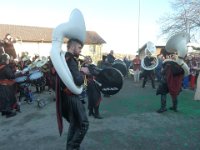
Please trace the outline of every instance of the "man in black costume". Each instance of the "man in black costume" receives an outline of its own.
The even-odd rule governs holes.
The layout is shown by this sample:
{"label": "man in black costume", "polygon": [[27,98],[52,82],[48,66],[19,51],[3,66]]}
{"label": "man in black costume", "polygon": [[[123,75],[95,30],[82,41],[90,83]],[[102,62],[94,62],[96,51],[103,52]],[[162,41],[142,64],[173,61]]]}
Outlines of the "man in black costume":
{"label": "man in black costume", "polygon": [[173,61],[168,61],[164,62],[162,66],[161,79],[160,83],[157,90],[156,95],[161,95],[161,106],[159,110],[157,110],[158,113],[162,113],[166,111],[167,111],[166,104],[166,100],[168,92],[169,93],[171,97],[172,101],[172,107],[170,107],[170,110],[172,110],[175,112],[177,112],[178,98],[179,93],[181,92],[182,82],[184,75],[185,72],[184,71],[180,64],[177,63],[180,58],[176,58],[175,56],[171,55],[172,56],[171,59]]}
{"label": "man in black costume", "polygon": [[12,117],[16,115],[16,112],[13,110],[16,109],[17,105],[16,106],[17,101],[15,95],[15,83],[14,79],[15,77],[14,73],[11,68],[9,64],[9,61],[10,57],[8,54],[4,53],[0,55],[0,111],[3,117],[5,115],[7,118]]}
{"label": "man in black costume", "polygon": [[[57,80],[57,100],[59,96],[61,101],[61,105],[62,115],[70,124],[69,126],[67,140],[67,150],[78,150],[80,149],[80,145],[86,134],[89,126],[89,124],[84,105],[80,99],[79,95],[73,94],[58,77]],[[74,82],[77,86],[81,86],[84,82],[84,74],[89,74],[89,71],[87,67],[81,67],[79,72],[77,57],[78,58],[80,53],[83,46],[82,42],[76,39],[70,39],[67,44],[67,48],[68,50],[66,54],[65,55],[66,62],[73,77]],[[58,97],[58,93],[60,94]]]}
{"label": "man in black costume", "polygon": [[2,41],[4,41],[3,45],[6,53],[12,58],[10,59],[15,59],[17,56],[14,46],[13,42],[14,44],[16,41],[8,32],[5,36],[4,40]]}
{"label": "man in black costume", "polygon": [[112,49],[109,54],[107,56],[105,60],[105,61],[107,65],[108,66],[112,66],[112,64],[115,60],[115,57],[112,55],[114,55],[114,51]]}
{"label": "man in black costume", "polygon": [[[143,75],[144,79],[143,80],[142,88],[144,88],[146,83],[148,81],[148,77],[150,79],[152,84],[152,88],[155,89],[154,76],[154,70],[145,70],[144,68]],[[151,66],[154,62],[155,64],[154,60],[154,59],[155,58],[151,57],[151,53],[149,51],[148,54],[144,59],[144,64],[147,66]]]}
{"label": "man in black costume", "polygon": [[[111,67],[115,60],[114,53],[114,52],[112,49],[109,54],[106,56],[105,61],[105,69],[107,67]],[[104,97],[110,97],[110,95],[104,94]]]}

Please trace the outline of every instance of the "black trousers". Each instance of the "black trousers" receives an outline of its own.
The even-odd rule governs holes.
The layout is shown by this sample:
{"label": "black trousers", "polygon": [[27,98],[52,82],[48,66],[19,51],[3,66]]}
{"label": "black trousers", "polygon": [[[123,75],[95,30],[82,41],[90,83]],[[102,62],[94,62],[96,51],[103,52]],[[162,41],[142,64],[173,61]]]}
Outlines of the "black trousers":
{"label": "black trousers", "polygon": [[68,96],[64,93],[61,93],[62,101],[62,114],[64,118],[68,121],[70,125],[69,126],[67,140],[67,146],[66,146],[68,150],[73,149],[79,149],[80,145],[84,138],[87,132],[89,126],[89,122],[87,117],[84,105],[79,99],[79,96],[77,95]]}
{"label": "black trousers", "polygon": [[88,84],[87,88],[88,102],[88,107],[89,111],[94,112],[98,114],[99,114],[99,107],[101,99],[101,93],[96,84],[94,81],[90,81]]}
{"label": "black trousers", "polygon": [[149,79],[150,79],[152,84],[152,88],[155,88],[154,78],[154,74],[153,70],[144,70],[143,77],[144,77],[142,87],[144,88],[146,84],[146,83],[148,80]]}

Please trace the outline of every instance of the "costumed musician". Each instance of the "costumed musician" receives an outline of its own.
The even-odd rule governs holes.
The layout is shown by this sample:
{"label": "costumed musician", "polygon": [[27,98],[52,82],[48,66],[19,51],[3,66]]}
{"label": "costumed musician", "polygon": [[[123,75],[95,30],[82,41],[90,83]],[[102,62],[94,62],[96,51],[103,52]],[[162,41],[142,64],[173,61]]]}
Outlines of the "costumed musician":
{"label": "costumed musician", "polygon": [[54,68],[50,57],[48,57],[48,61],[47,62],[44,66],[45,67],[41,67],[44,68],[44,72],[46,79],[46,84],[48,87],[49,94],[51,94],[51,90],[54,90],[55,92],[55,74],[56,76],[55,68]]}
{"label": "costumed musician", "polygon": [[[144,77],[142,85],[142,88],[144,88],[146,84],[146,83],[148,80],[149,79],[151,80],[152,88],[155,89],[154,76],[154,69],[146,70],[144,67],[143,73],[143,77]],[[156,63],[154,57],[153,58],[151,53],[148,49],[144,49],[146,50],[146,54],[147,54],[144,59],[144,64],[147,66],[151,66],[155,64]]]}
{"label": "costumed musician", "polygon": [[37,80],[39,80],[38,82],[41,84],[37,86],[36,87],[36,91],[41,93],[41,92],[45,90],[45,86],[48,86],[48,91],[50,88],[50,68],[48,62],[48,58],[44,56],[40,57],[42,58],[36,58],[39,60],[34,60],[38,62],[36,62],[36,66],[43,74],[43,76]]}
{"label": "costumed musician", "polygon": [[186,59],[189,69],[190,67],[190,72],[188,84],[190,84],[190,87],[193,91],[195,89],[196,77],[197,71],[198,73],[197,67],[198,69],[197,63],[194,56],[189,55],[188,57],[187,55],[187,61]]}
{"label": "costumed musician", "polygon": [[[58,124],[60,134],[61,136],[63,128],[62,117],[64,117],[69,123],[69,127],[68,131],[66,149],[71,150],[80,149],[80,146],[87,132],[89,126],[89,122],[87,116],[84,105],[80,99],[80,94],[83,89],[79,90],[79,88],[72,88],[76,86],[82,86],[84,83],[84,74],[89,74],[89,71],[87,67],[81,67],[79,71],[79,64],[77,60],[80,54],[84,44],[86,33],[85,23],[82,15],[79,10],[76,9],[72,11],[69,22],[61,25],[54,29],[53,36],[52,49],[50,55],[53,64],[57,72],[56,95],[57,116]],[[64,37],[66,37],[69,39],[67,43],[67,53],[62,53],[61,47],[61,42]],[[58,48],[57,43],[60,43]],[[63,74],[64,71],[67,74]],[[69,78],[66,80],[67,76]],[[67,32],[67,34],[63,34]]]}
{"label": "costumed musician", "polygon": [[[75,94],[72,93],[60,79],[60,97],[62,100],[62,114],[65,119],[70,123],[68,132],[67,143],[67,148],[71,150],[74,149],[78,149],[84,137],[87,132],[89,124],[88,120],[83,103],[82,102],[79,98],[80,98],[79,95]],[[74,81],[76,85],[81,86],[84,82],[84,74],[89,74],[89,71],[87,67],[81,67],[79,72],[77,57],[78,59],[80,53],[83,46],[83,43],[77,39],[70,39],[67,44],[67,52],[65,55],[66,62],[68,66],[73,77]]]}
{"label": "costumed musician", "polygon": [[141,64],[141,58],[140,60],[139,55],[136,55],[132,62],[133,68],[134,78],[134,82],[139,82],[140,78]]}
{"label": "costumed musician", "polygon": [[[111,67],[114,62],[116,58],[114,56],[114,51],[112,50],[110,50],[110,53],[106,56],[105,61],[105,67]],[[106,94],[104,94],[104,97],[110,97],[110,95]]]}
{"label": "costumed musician", "polygon": [[[63,129],[63,124],[62,117],[66,119],[69,123],[69,126],[67,138],[67,150],[78,150],[87,132],[89,125],[88,117],[87,116],[84,105],[82,101],[80,101],[80,95],[83,90],[84,79],[84,75],[90,75],[89,67],[81,67],[79,70],[77,58],[78,58],[80,54],[85,41],[86,35],[86,29],[84,19],[82,13],[78,9],[74,9],[71,14],[68,22],[61,24],[54,29],[52,37],[52,48],[50,52],[50,56],[55,69],[57,74],[56,85],[56,107],[58,128],[61,136]],[[123,79],[121,73],[117,70],[113,68],[107,68],[101,71],[99,75],[103,76],[99,84],[100,87],[103,93],[107,93],[112,95],[118,92],[121,88],[123,84]],[[68,39],[67,46],[67,52],[64,52],[61,48],[65,37],[69,38]],[[112,78],[117,77],[117,81]],[[104,84],[106,81],[109,85]],[[106,80],[111,78],[113,80]]]}
{"label": "costumed musician", "polygon": [[92,116],[97,119],[101,119],[103,118],[100,114],[99,109],[100,103],[102,99],[100,90],[98,86],[95,81],[95,76],[99,74],[99,70],[95,65],[91,64],[92,62],[92,60],[90,56],[85,56],[85,61],[83,62],[84,66],[88,67],[90,74],[86,75],[87,81],[87,90],[88,104],[89,116]]}
{"label": "costumed musician", "polygon": [[16,41],[9,33],[7,33],[4,38],[4,39],[0,41],[0,46],[3,46],[4,48],[4,52],[8,54],[10,56],[10,60],[9,64],[13,71],[16,71],[16,62],[14,60],[16,57],[16,53],[13,43],[17,42]]}
{"label": "costumed musician", "polygon": [[13,43],[17,42],[16,41],[15,38],[12,37],[11,34],[7,33],[4,38],[3,40],[3,44],[5,52],[6,53],[10,56],[11,59],[15,59],[17,57],[15,49]]}
{"label": "costumed musician", "polygon": [[10,66],[9,65],[10,56],[8,54],[4,53],[0,55],[0,110],[3,116],[5,115],[7,118],[12,117],[16,115],[16,111],[20,111],[20,108],[18,104],[17,105],[16,92],[15,77],[14,73]]}
{"label": "costumed musician", "polygon": [[[84,74],[89,74],[89,71],[87,67],[81,67],[79,71],[79,68],[77,59],[80,54],[84,44],[86,36],[86,31],[85,22],[82,13],[78,9],[74,9],[71,13],[68,23],[63,23],[59,25],[54,29],[52,37],[52,48],[50,52],[50,56],[55,69],[57,74],[56,83],[56,105],[57,119],[58,127],[60,135],[62,135],[63,129],[63,124],[62,117],[66,119],[69,123],[66,148],[68,150],[76,150],[80,149],[80,146],[87,132],[89,126],[89,122],[87,116],[84,105],[80,99],[79,95],[82,91],[82,86],[84,83]],[[68,38],[67,47],[67,52],[65,53],[61,48],[65,36]]]}
{"label": "costumed musician", "polygon": [[[164,59],[162,54],[158,54],[157,57],[158,61],[158,65],[155,69],[155,75],[158,82],[160,82],[161,78],[161,72],[163,60]],[[162,51],[162,50],[161,49],[161,51]]]}
{"label": "costumed musician", "polygon": [[[157,90],[156,95],[161,95],[161,106],[159,110],[157,110],[158,113],[162,113],[166,111],[167,111],[166,104],[166,98],[168,93],[170,94],[172,101],[172,107],[170,107],[170,110],[172,110],[177,113],[178,101],[178,96],[181,91],[182,84],[183,78],[189,74],[189,68],[185,62],[184,61],[185,58],[187,53],[187,49],[186,45],[189,40],[188,39],[188,35],[184,33],[180,33],[171,37],[168,41],[165,48],[166,52],[162,55],[166,58],[163,62],[161,76],[161,81],[159,85]],[[185,43],[185,45],[182,44]]]}
{"label": "costumed musician", "polygon": [[[177,106],[178,102],[177,97],[180,91],[181,91],[183,76],[184,78],[184,70],[176,63],[172,61],[171,61],[164,63],[162,66],[161,77],[161,81],[159,85],[157,90],[156,95],[161,95],[161,108],[156,112],[161,113],[168,110],[167,109],[166,106],[166,101],[167,93],[170,93],[172,100],[172,102],[173,106],[169,108],[174,111],[177,112]],[[166,56],[167,59],[175,60],[177,59],[175,54],[171,54]]]}
{"label": "costumed musician", "polygon": [[106,57],[105,61],[107,66],[112,66],[112,64],[115,60],[116,58],[114,56],[114,51],[112,49],[110,52]]}

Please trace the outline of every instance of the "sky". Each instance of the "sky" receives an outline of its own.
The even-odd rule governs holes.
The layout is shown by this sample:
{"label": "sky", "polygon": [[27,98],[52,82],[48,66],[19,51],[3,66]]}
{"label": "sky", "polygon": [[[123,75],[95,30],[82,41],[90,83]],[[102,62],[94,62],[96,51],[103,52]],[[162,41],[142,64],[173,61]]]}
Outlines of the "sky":
{"label": "sky", "polygon": [[143,46],[146,42],[150,41],[157,45],[163,45],[167,42],[160,37],[160,27],[158,23],[159,18],[170,12],[170,5],[169,0],[7,0],[1,1],[0,18],[0,24],[11,24],[54,28],[60,24],[68,21],[70,13],[74,8],[78,8],[82,13],[84,17],[87,31],[96,31],[106,42],[103,47],[103,52],[108,52],[112,49],[115,53],[136,54],[137,49]]}

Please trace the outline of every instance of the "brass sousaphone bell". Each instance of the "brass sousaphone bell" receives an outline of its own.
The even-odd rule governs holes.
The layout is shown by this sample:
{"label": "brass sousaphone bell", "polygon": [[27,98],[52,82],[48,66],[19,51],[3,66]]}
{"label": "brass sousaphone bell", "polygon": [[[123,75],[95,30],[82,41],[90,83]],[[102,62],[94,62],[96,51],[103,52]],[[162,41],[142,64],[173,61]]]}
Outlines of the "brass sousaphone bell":
{"label": "brass sousaphone bell", "polygon": [[178,33],[174,35],[167,41],[166,46],[166,48],[165,46],[167,52],[172,53],[177,53],[177,56],[181,58],[185,58],[185,56],[186,56],[188,52],[187,43],[188,43],[190,38],[189,39],[189,35],[188,33],[180,32],[182,33]]}
{"label": "brass sousaphone bell", "polygon": [[149,57],[148,54],[146,53],[150,53],[152,55],[150,57],[152,57],[155,63],[153,63],[153,64],[149,66],[146,64],[145,63],[144,59],[142,59],[141,63],[141,67],[145,70],[151,70],[155,69],[158,65],[158,61],[157,56],[154,56],[154,54],[156,51],[156,47],[150,40],[149,43],[148,41],[146,45],[145,52],[146,56],[143,58],[148,57]]}
{"label": "brass sousaphone bell", "polygon": [[184,76],[190,75],[188,74],[190,73],[188,65],[184,62],[184,58],[185,58],[188,52],[188,48],[187,45],[190,39],[190,37],[188,33],[182,32],[180,33],[178,33],[174,35],[167,41],[166,46],[166,50],[168,53],[172,53],[176,55],[176,60],[168,59],[164,60],[163,63],[165,63],[169,61],[172,61],[176,63],[181,66],[184,71]]}
{"label": "brass sousaphone bell", "polygon": [[50,52],[50,56],[54,67],[56,71],[60,78],[70,91],[75,94],[81,94],[83,89],[83,86],[78,86],[74,83],[72,75],[67,64],[66,65],[65,54],[66,52],[62,50],[62,45],[65,37],[69,39],[77,39],[83,43],[84,44],[86,37],[86,28],[84,18],[80,10],[76,9],[74,9],[71,13],[68,21],[59,25],[55,28],[54,28],[52,36],[52,47]]}

